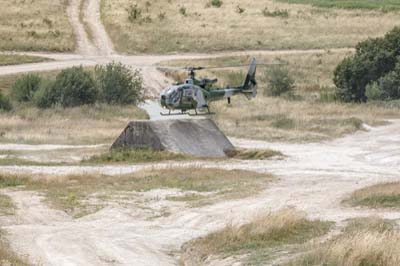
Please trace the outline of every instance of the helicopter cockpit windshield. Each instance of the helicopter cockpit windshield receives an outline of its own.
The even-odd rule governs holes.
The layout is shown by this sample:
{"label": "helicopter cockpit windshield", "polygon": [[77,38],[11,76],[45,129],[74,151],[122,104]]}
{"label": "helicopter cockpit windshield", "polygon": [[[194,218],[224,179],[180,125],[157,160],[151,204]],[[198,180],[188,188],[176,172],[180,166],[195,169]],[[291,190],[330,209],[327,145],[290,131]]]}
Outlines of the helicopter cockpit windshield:
{"label": "helicopter cockpit windshield", "polygon": [[161,97],[162,101],[164,98],[166,106],[174,107],[178,105],[180,101],[182,89],[179,87],[169,87],[171,88],[167,88],[162,94]]}

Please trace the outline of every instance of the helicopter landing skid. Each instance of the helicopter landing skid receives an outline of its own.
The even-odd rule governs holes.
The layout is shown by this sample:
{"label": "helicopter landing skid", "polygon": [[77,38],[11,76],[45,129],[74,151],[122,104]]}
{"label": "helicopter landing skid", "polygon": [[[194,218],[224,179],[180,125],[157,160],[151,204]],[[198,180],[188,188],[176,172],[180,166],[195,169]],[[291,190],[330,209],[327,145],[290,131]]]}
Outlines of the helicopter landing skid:
{"label": "helicopter landing skid", "polygon": [[172,116],[187,115],[191,115],[187,112],[175,113],[170,113],[172,112],[166,113],[160,112],[160,115],[163,116]]}

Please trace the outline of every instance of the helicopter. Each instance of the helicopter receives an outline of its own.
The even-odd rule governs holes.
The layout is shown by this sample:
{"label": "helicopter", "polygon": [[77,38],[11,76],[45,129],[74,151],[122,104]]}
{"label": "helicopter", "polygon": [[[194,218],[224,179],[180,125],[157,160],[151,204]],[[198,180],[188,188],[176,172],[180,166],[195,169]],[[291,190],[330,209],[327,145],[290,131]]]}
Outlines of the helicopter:
{"label": "helicopter", "polygon": [[[239,94],[243,95],[249,99],[256,97],[257,93],[256,69],[257,67],[256,59],[254,57],[250,63],[249,69],[245,79],[243,85],[235,87],[217,88],[212,88],[213,85],[218,82],[218,79],[210,79],[206,78],[202,79],[196,79],[196,71],[207,69],[239,67],[243,65],[235,66],[213,67],[168,67],[159,67],[159,69],[163,69],[184,70],[188,71],[188,77],[183,84],[174,85],[166,88],[160,93],[160,104],[163,108],[168,110],[168,113],[159,113],[164,116],[169,115],[177,115],[184,114],[193,115],[189,111],[194,109],[195,115],[199,115],[198,110],[203,115],[213,114],[209,107],[211,102],[227,98],[228,104],[231,104],[231,97]],[[171,113],[175,110],[180,110],[180,113]]]}

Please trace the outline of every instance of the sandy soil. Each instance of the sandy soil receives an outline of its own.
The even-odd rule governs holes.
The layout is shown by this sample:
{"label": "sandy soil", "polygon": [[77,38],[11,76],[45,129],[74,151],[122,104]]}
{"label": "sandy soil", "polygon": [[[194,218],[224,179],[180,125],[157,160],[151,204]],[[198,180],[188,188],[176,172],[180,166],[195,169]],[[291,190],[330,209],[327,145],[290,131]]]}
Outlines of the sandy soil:
{"label": "sandy soil", "polygon": [[[108,207],[94,214],[75,220],[49,208],[32,192],[7,191],[17,204],[19,210],[15,218],[19,223],[5,226],[13,247],[22,254],[28,254],[33,262],[40,262],[44,265],[177,265],[177,258],[173,256],[184,242],[220,228],[229,223],[243,223],[260,213],[276,210],[288,206],[293,206],[308,213],[310,217],[334,221],[341,223],[347,219],[359,216],[376,215],[392,219],[400,219],[400,212],[347,208],[340,205],[340,200],[353,190],[379,182],[399,180],[398,167],[400,160],[400,121],[393,121],[390,125],[372,129],[368,132],[362,132],[334,141],[317,144],[297,144],[271,143],[238,139],[231,140],[239,147],[277,149],[289,156],[285,160],[259,161],[229,161],[221,163],[206,162],[188,163],[175,163],[176,166],[191,165],[229,169],[245,169],[261,172],[271,172],[280,178],[269,188],[256,197],[239,200],[221,202],[214,205],[198,208],[177,207],[165,205],[170,216],[148,219],[159,213],[158,204],[161,200],[149,201],[145,208],[126,208],[119,206]],[[1,172],[20,172],[61,174],[93,172],[118,175],[122,173],[132,172],[148,167],[168,167],[175,164],[162,163],[153,165],[73,167],[16,167],[6,166],[0,167]]]}
{"label": "sandy soil", "polygon": [[[245,169],[261,172],[271,172],[280,178],[258,196],[245,199],[221,202],[214,205],[197,208],[190,208],[168,202],[157,196],[167,192],[153,191],[151,195],[139,195],[143,200],[141,205],[111,205],[93,214],[75,220],[62,212],[49,208],[40,195],[29,191],[6,190],[0,191],[11,197],[17,206],[16,216],[0,218],[0,222],[13,248],[20,254],[28,255],[33,264],[62,266],[67,265],[178,265],[177,253],[184,242],[218,229],[229,223],[242,223],[261,213],[291,206],[306,211],[310,216],[341,223],[349,218],[371,214],[393,219],[400,219],[400,212],[347,208],[340,205],[340,200],[353,190],[378,182],[399,180],[398,166],[400,162],[400,121],[391,121],[391,125],[375,128],[333,141],[315,144],[299,144],[271,143],[238,139],[232,140],[237,147],[270,148],[281,151],[288,156],[285,160],[205,162],[165,163],[152,165],[96,166],[0,166],[0,173],[26,173],[59,175],[77,173],[98,173],[117,175],[137,171],[147,167],[189,166],[216,167],[227,169]],[[91,65],[117,61],[142,69],[147,88],[155,96],[168,81],[152,66],[160,61],[187,58],[200,58],[247,54],[277,54],[326,52],[322,50],[298,51],[267,51],[223,53],[209,55],[123,56],[114,54],[113,47],[100,22],[98,11],[98,0],[90,0],[85,13],[94,33],[93,42],[88,37],[79,19],[79,0],[72,0],[69,13],[73,25],[76,31],[79,54],[40,54],[53,58],[55,62],[14,66],[0,67],[0,75],[33,71],[43,71],[64,68],[76,65]],[[34,152],[47,152],[61,149],[65,147],[36,146],[23,147],[7,144],[0,147],[4,150]],[[160,207],[171,215],[160,215]],[[229,258],[225,264],[232,264]]]}

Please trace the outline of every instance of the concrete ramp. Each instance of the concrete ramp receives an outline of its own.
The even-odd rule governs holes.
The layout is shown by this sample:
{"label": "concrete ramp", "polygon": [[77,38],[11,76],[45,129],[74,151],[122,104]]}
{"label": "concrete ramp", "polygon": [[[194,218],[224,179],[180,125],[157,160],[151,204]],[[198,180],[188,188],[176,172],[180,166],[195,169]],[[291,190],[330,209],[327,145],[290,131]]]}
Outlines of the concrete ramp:
{"label": "concrete ramp", "polygon": [[219,129],[213,121],[209,119],[177,119],[173,120],[143,121],[131,121],[111,147],[111,149],[130,148],[134,149],[141,148],[147,148],[157,150],[165,150],[179,153],[183,153],[199,157],[225,157],[225,150],[230,150],[234,149],[233,145]]}

